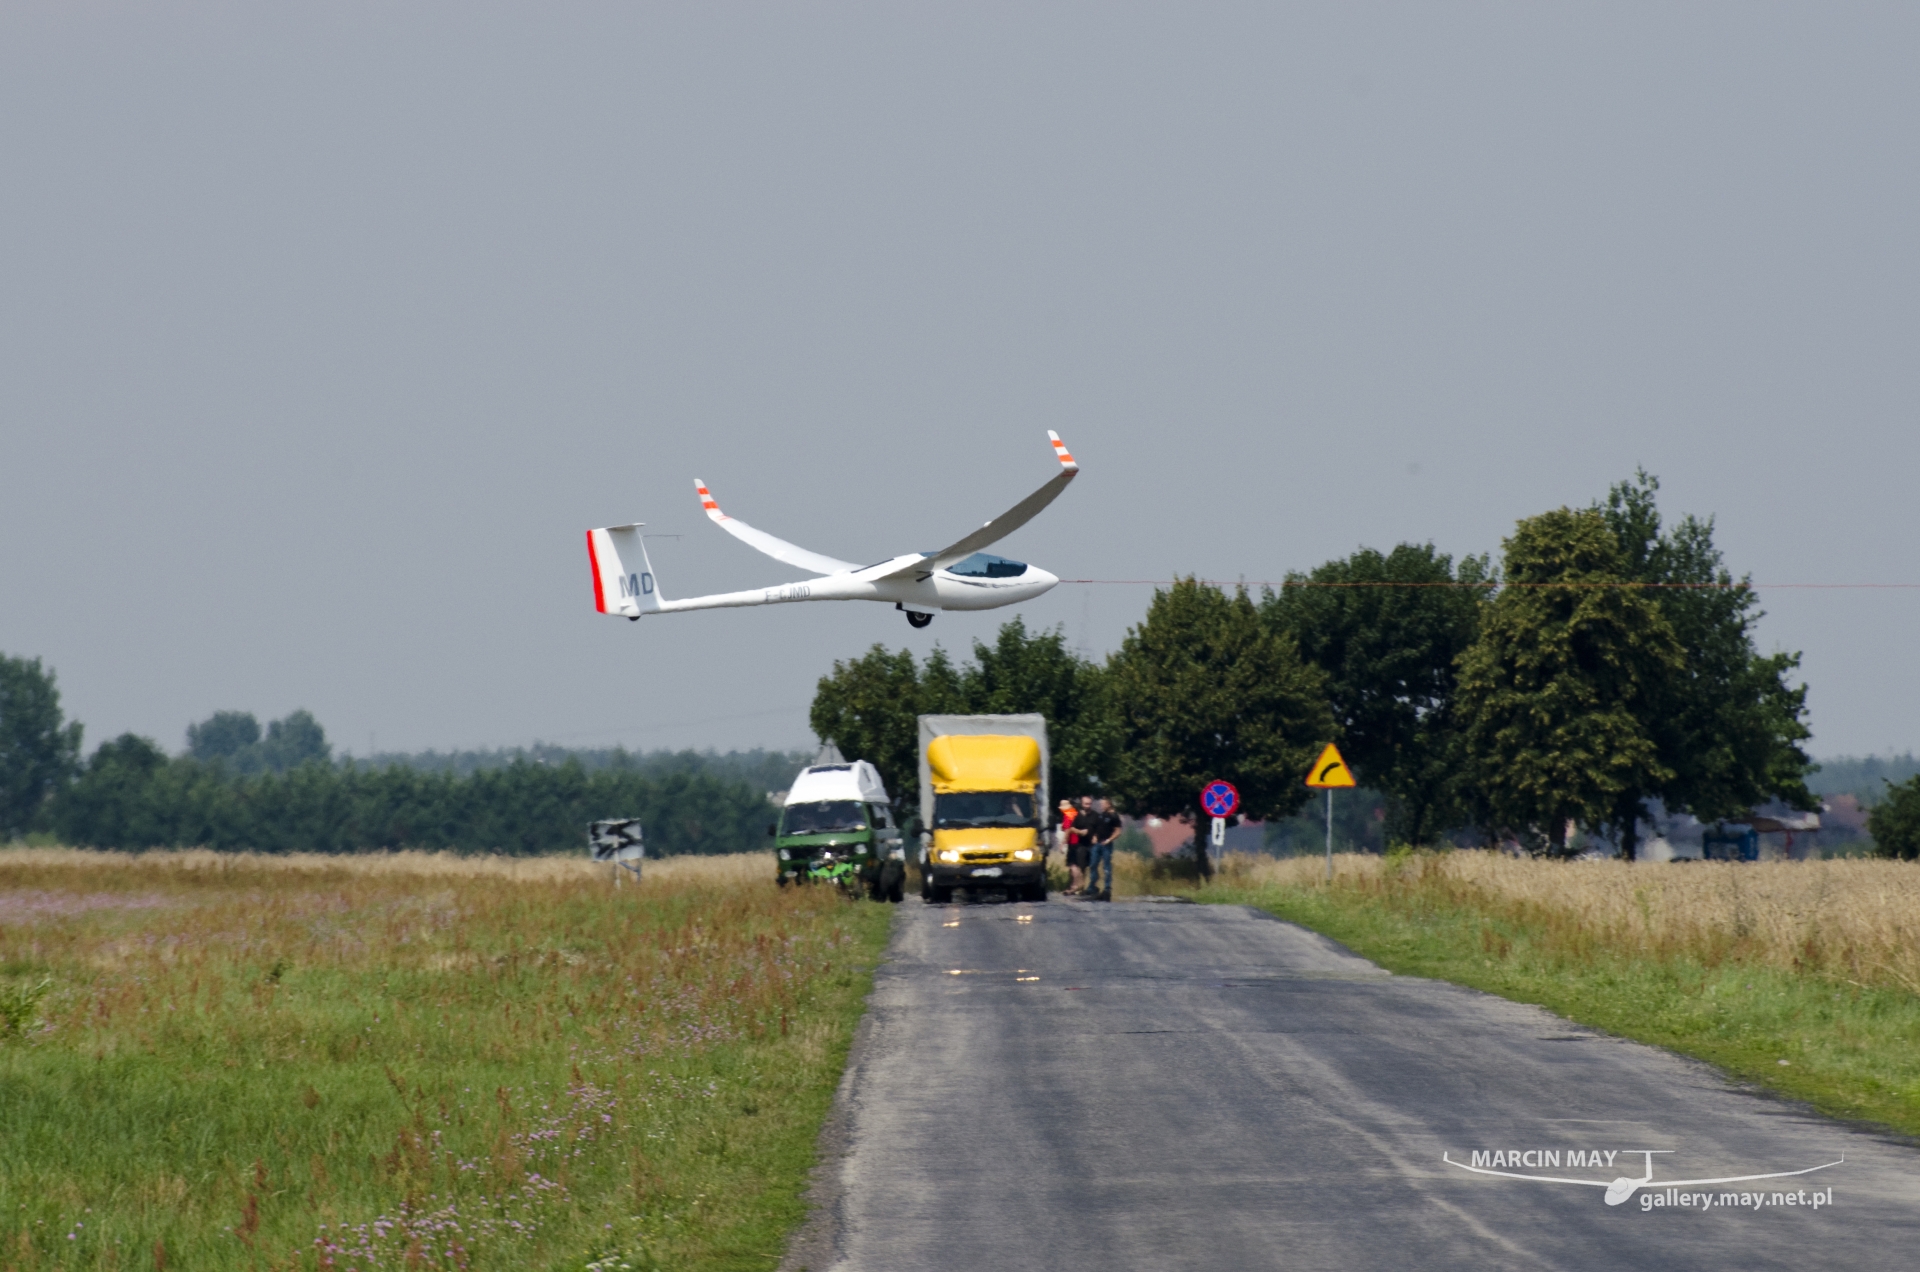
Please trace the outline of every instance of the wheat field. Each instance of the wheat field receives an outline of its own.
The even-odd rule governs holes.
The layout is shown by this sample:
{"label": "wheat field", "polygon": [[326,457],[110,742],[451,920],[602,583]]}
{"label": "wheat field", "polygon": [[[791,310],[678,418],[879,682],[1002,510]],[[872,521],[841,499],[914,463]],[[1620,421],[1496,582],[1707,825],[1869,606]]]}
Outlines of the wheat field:
{"label": "wheat field", "polygon": [[[187,883],[213,876],[232,878],[256,874],[265,879],[284,877],[499,879],[522,882],[612,882],[614,867],[579,857],[518,857],[411,851],[349,855],[305,853],[281,854],[225,853],[203,850],[161,850],[127,853],[58,848],[0,847],[0,878],[10,882],[34,871],[96,872],[95,879],[117,874],[145,880],[169,879]],[[773,880],[775,863],[771,851],[710,856],[683,856],[644,862],[643,878],[668,884],[700,882],[725,885]]]}
{"label": "wheat field", "polygon": [[[1870,859],[1753,863],[1629,863],[1617,861],[1543,861],[1481,851],[1457,851],[1392,859],[1366,855],[1336,855],[1333,889],[1438,906],[1465,906],[1524,923],[1576,952],[1583,946],[1663,958],[1683,955],[1711,966],[1736,961],[1826,976],[1864,987],[1899,988],[1920,994],[1920,864]],[[1325,864],[1322,857],[1271,858],[1232,855],[1222,863],[1216,880],[1224,887],[1323,887]]]}

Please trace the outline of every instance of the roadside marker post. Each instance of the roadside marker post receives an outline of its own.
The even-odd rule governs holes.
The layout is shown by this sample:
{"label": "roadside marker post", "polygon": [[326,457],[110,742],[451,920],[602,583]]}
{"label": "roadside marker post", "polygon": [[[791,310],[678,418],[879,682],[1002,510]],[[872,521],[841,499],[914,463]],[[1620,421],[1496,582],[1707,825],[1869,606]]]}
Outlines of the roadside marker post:
{"label": "roadside marker post", "polygon": [[643,833],[640,818],[598,820],[590,824],[588,834],[590,853],[594,862],[611,864],[614,868],[613,881],[616,888],[621,884],[623,869],[632,872],[637,882],[640,878],[644,853]]}
{"label": "roadside marker post", "polygon": [[1306,786],[1326,790],[1326,878],[1330,881],[1332,877],[1332,801],[1334,789],[1355,787],[1356,783],[1351,771],[1334,744],[1329,743],[1315,762],[1306,779]]}
{"label": "roadside marker post", "polygon": [[1201,794],[1202,805],[1211,816],[1210,844],[1216,848],[1223,848],[1225,841],[1226,819],[1236,811],[1240,802],[1237,788],[1223,780],[1215,780],[1203,787]]}

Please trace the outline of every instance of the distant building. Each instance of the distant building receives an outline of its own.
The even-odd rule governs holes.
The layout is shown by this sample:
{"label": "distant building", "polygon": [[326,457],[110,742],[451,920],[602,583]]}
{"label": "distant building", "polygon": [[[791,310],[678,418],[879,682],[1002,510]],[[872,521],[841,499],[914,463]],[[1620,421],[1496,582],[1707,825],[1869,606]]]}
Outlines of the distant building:
{"label": "distant building", "polygon": [[[1192,825],[1184,821],[1151,817],[1138,819],[1122,818],[1126,826],[1143,832],[1152,843],[1154,856],[1170,856],[1191,842],[1194,833]],[[1264,853],[1268,851],[1265,842],[1265,824],[1257,821],[1243,821],[1238,825],[1227,828],[1225,850],[1229,852]]]}

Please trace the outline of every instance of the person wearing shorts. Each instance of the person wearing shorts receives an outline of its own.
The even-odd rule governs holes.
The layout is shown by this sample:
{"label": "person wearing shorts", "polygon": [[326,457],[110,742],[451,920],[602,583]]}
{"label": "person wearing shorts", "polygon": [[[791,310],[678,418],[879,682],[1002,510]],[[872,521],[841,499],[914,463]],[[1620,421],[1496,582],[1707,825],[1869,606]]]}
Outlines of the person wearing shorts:
{"label": "person wearing shorts", "polygon": [[[1069,893],[1077,892],[1085,886],[1085,872],[1088,859],[1088,847],[1082,826],[1087,816],[1086,810],[1082,807],[1076,807],[1072,801],[1063,799],[1061,803],[1061,820],[1066,842],[1065,857],[1069,875]],[[1083,796],[1082,805],[1087,802]]]}

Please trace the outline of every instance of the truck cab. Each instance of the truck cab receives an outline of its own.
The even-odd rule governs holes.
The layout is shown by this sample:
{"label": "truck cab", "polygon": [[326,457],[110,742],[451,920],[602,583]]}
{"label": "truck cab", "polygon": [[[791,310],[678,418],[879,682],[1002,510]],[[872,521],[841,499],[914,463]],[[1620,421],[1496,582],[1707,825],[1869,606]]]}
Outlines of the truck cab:
{"label": "truck cab", "polygon": [[955,889],[1004,890],[1012,900],[1046,900],[1047,755],[1044,719],[1038,716],[922,716],[921,737],[923,843],[921,853],[923,896],[934,903],[950,900]]}
{"label": "truck cab", "polygon": [[775,839],[777,882],[783,885],[836,876],[850,892],[864,891],[871,899],[899,902],[904,896],[905,852],[882,779],[872,764],[859,759],[850,763],[816,765],[803,770],[793,783],[778,821],[768,829]]}

